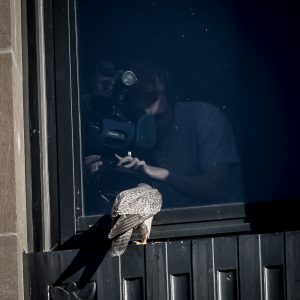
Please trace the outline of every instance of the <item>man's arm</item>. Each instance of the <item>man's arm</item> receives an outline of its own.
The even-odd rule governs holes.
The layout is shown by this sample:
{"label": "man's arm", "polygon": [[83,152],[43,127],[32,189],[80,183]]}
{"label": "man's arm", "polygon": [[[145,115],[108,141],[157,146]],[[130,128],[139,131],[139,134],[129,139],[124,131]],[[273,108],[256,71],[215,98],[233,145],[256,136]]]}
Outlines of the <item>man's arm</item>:
{"label": "man's arm", "polygon": [[231,181],[233,168],[232,164],[221,164],[215,166],[207,167],[205,171],[201,172],[201,174],[193,175],[186,175],[169,172],[169,176],[166,178],[166,182],[173,187],[184,194],[191,198],[196,199],[202,199],[206,201],[218,201],[224,197],[228,193],[226,192],[231,185]]}
{"label": "man's arm", "polygon": [[136,170],[137,170],[151,178],[168,184],[180,192],[191,198],[198,199],[213,200],[219,199],[225,194],[226,190],[230,185],[230,181],[232,177],[233,164],[228,163],[220,164],[215,166],[207,167],[201,174],[193,175],[187,175],[170,172],[169,170],[162,168],[147,165],[144,161],[129,156],[125,157],[116,156],[119,161],[117,165]]}

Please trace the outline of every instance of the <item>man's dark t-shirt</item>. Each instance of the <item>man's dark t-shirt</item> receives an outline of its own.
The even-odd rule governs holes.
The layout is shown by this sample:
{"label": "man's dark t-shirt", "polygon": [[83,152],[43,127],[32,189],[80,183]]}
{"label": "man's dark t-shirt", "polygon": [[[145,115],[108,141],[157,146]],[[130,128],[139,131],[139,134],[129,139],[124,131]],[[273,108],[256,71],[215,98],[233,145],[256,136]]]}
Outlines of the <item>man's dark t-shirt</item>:
{"label": "man's dark t-shirt", "polygon": [[[167,136],[162,142],[153,149],[151,154],[153,165],[167,169],[172,172],[186,175],[199,174],[208,167],[226,163],[235,164],[235,170],[230,184],[221,199],[215,199],[219,203],[237,202],[242,200],[243,191],[243,187],[239,156],[236,149],[233,132],[230,124],[221,110],[212,104],[201,102],[177,102],[174,107],[174,119]],[[164,197],[164,207],[183,206],[181,205],[194,204],[200,205],[206,203],[207,199],[196,199],[193,201],[165,184],[156,183],[157,187],[162,193]]]}

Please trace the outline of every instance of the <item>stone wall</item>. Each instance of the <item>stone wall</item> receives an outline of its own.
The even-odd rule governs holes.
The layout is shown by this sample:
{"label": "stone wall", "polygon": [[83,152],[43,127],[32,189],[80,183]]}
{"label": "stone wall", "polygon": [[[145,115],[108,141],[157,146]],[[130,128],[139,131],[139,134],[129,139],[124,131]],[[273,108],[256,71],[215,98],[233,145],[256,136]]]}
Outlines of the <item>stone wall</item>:
{"label": "stone wall", "polygon": [[26,192],[25,187],[25,162],[24,139],[24,126],[22,65],[22,42],[21,19],[21,0],[0,0],[0,167],[0,282],[0,300],[9,300],[24,299],[23,274],[23,265],[22,260],[23,252],[27,250]]}

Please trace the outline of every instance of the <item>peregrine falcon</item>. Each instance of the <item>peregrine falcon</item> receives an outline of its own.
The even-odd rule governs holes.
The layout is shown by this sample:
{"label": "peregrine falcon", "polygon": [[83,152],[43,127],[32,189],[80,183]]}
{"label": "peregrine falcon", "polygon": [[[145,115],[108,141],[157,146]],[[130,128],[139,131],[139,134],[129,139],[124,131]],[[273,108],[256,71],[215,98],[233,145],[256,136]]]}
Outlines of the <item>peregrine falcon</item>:
{"label": "peregrine falcon", "polygon": [[111,253],[112,256],[120,256],[125,251],[132,234],[133,229],[137,228],[140,232],[142,237],[142,242],[139,244],[146,244],[150,234],[151,227],[153,216],[160,211],[162,203],[162,197],[158,190],[153,188],[149,185],[141,182],[137,187],[123,191],[117,195],[112,210],[112,228],[108,236],[112,240]]}

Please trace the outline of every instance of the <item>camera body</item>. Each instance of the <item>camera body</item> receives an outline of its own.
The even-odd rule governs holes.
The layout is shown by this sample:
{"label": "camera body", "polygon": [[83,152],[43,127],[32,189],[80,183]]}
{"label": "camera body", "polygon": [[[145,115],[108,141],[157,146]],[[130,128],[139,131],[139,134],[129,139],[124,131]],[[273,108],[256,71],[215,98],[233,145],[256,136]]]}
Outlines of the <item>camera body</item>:
{"label": "camera body", "polygon": [[93,95],[82,101],[83,139],[83,147],[86,156],[100,152],[104,164],[113,164],[114,154],[125,155],[129,152],[142,152],[155,145],[156,139],[156,134],[155,125],[153,117],[140,110],[133,105],[131,99],[149,95],[142,90],[139,79],[133,71],[117,71],[110,81],[107,77],[97,84],[101,86],[102,94]]}

